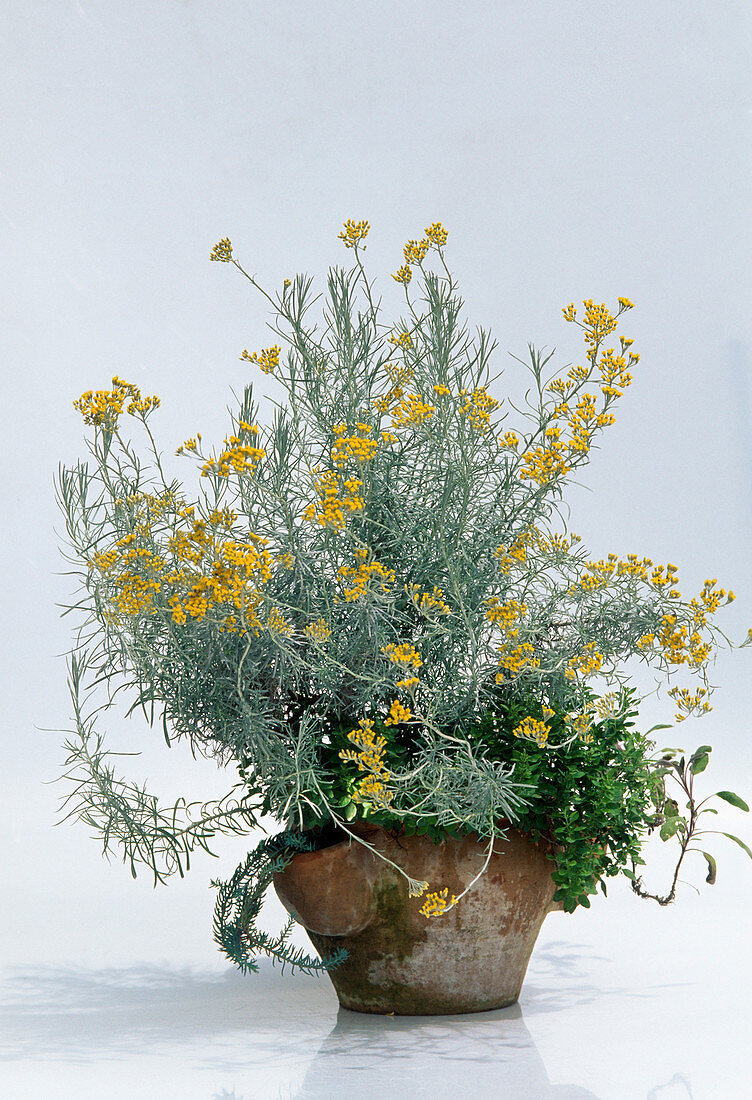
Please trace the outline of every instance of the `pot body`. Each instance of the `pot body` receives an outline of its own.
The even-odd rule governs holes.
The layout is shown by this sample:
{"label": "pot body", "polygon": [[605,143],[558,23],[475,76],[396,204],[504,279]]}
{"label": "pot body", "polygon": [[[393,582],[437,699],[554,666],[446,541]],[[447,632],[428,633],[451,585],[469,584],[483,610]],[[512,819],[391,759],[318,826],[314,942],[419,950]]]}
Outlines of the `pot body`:
{"label": "pot body", "polygon": [[[470,1013],[503,1007],[517,1001],[534,943],[546,914],[554,907],[553,863],[540,848],[510,827],[506,839],[496,841],[488,868],[458,905],[439,917],[425,918],[420,912],[422,899],[409,897],[406,879],[361,843],[349,840],[318,851],[296,854],[286,869],[274,877],[275,890],[288,911],[302,924],[322,959],[345,947],[349,958],[328,972],[343,1007],[362,1012],[413,1015]],[[446,837],[439,845],[424,837],[395,837],[377,828],[364,833],[363,839],[416,880],[429,882],[430,892],[448,887],[448,895],[459,895],[482,869],[488,847],[474,836]]]}

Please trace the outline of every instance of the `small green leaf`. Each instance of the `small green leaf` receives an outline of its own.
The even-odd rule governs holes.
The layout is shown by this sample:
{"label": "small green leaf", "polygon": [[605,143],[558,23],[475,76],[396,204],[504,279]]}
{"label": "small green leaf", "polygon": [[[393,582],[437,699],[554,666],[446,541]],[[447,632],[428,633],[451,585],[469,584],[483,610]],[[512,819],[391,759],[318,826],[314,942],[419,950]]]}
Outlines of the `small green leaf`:
{"label": "small green leaf", "polygon": [[752,858],[752,850],[739,838],[732,834],[724,833],[722,834],[733,841],[746,851],[748,855]]}
{"label": "small green leaf", "polygon": [[344,809],[343,815],[347,821],[352,821],[355,817],[357,813],[357,807],[355,803],[351,802]]}
{"label": "small green leaf", "polygon": [[581,894],[577,900],[579,905],[585,908],[590,908],[590,901],[587,895]]}
{"label": "small green leaf", "polygon": [[702,854],[707,861],[708,869],[708,873],[705,881],[709,884],[715,884],[716,880],[716,861],[712,855],[702,850]]}
{"label": "small green leaf", "polygon": [[696,757],[701,755],[708,754],[712,751],[712,746],[708,745],[703,745],[698,747],[692,755],[692,760]]}
{"label": "small green leaf", "polygon": [[679,817],[670,817],[663,825],[660,830],[660,836],[661,840],[666,841],[673,837],[679,829],[683,819]]}
{"label": "small green leaf", "polygon": [[735,807],[747,812],[749,811],[749,807],[746,802],[733,792],[727,791],[718,791],[716,795]]}
{"label": "small green leaf", "polygon": [[709,757],[707,753],[704,753],[699,756],[695,755],[690,759],[689,768],[692,774],[699,774],[705,770],[709,762]]}

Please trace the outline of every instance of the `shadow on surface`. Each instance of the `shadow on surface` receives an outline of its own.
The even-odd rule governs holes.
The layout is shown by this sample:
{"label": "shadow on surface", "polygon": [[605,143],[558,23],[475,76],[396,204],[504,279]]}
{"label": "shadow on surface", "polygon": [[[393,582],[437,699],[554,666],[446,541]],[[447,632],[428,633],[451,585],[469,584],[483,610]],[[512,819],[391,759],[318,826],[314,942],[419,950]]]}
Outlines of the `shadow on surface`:
{"label": "shadow on surface", "polygon": [[590,945],[556,941],[535,949],[522,991],[521,1000],[525,1013],[530,1017],[540,1014],[562,1012],[577,1006],[583,1006],[607,998],[625,998],[629,1000],[651,1000],[659,997],[669,988],[693,987],[693,981],[668,984],[664,982],[651,987],[636,988],[621,986],[606,986],[592,983],[592,962],[610,962],[608,956],[594,954]]}
{"label": "shadow on surface", "polygon": [[333,1079],[347,1080],[349,1093],[361,1100],[384,1100],[386,1080],[399,1083],[399,1095],[440,1100],[468,1095],[468,1087],[474,1095],[485,1097],[513,1097],[520,1100],[600,1100],[592,1092],[577,1086],[551,1084],[544,1064],[523,1019],[519,1004],[509,1008],[463,1016],[421,1017],[384,1017],[356,1013],[340,1008],[335,1025],[311,1063],[295,1100],[331,1100]]}
{"label": "shadow on surface", "polygon": [[325,980],[293,978],[263,966],[259,974],[245,978],[233,970],[218,975],[146,965],[127,968],[79,969],[71,967],[47,968],[39,971],[22,968],[6,969],[0,992],[0,1060],[47,1059],[82,1062],[154,1052],[163,1048],[210,1042],[219,1062],[224,1051],[233,1065],[242,1059],[238,1045],[248,1036],[273,1042],[275,1035],[281,1044],[289,1040],[291,1030],[308,1032],[315,1043],[336,1015],[336,1000]]}

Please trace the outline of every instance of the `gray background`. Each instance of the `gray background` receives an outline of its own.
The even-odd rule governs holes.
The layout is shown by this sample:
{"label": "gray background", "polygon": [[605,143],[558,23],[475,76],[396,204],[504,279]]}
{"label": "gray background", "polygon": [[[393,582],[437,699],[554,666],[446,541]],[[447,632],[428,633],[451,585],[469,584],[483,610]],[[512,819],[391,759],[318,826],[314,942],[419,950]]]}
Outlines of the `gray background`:
{"label": "gray background", "polygon": [[[263,1097],[314,1096],[462,1096],[470,1079],[481,1095],[727,1097],[746,1094],[751,965],[747,934],[752,868],[745,854],[718,837],[719,883],[698,897],[687,885],[671,911],[640,903],[618,884],[588,913],[548,918],[517,1015],[415,1025],[339,1018],[327,982],[264,973],[242,982],[226,970],[210,939],[211,876],[230,872],[247,847],[241,840],[219,843],[220,860],[198,859],[189,879],[161,890],[102,860],[83,827],[54,827],[59,799],[60,731],[69,720],[63,660],[70,629],[55,608],[71,594],[56,547],[52,471],[83,454],[81,422],[70,403],[85,389],[106,387],[115,372],[163,398],[154,428],[168,456],[187,435],[224,438],[227,403],[250,375],[238,352],[269,343],[264,303],[232,268],[207,262],[212,244],[227,234],[245,266],[270,288],[300,270],[321,278],[329,265],[350,259],[336,236],[346,217],[371,220],[366,259],[386,302],[399,301],[393,281],[404,241],[437,219],[450,229],[448,256],[467,303],[468,320],[492,327],[506,376],[497,393],[519,393],[523,377],[508,353],[524,355],[528,341],[557,348],[561,364],[581,356],[580,343],[559,312],[568,302],[629,296],[638,306],[622,325],[642,356],[634,382],[571,502],[572,525],[595,555],[633,552],[678,564],[685,595],[713,576],[739,595],[721,623],[739,641],[752,623],[750,572],[750,164],[752,15],[747,2],[651,2],[380,0],[89,2],[5,2],[0,5],[3,93],[0,198],[4,243],[3,682],[0,961],[5,965],[0,1081],[12,1097],[88,1096]],[[707,786],[752,792],[748,707],[749,651],[719,655],[713,713],[665,736],[675,743],[715,745]],[[138,724],[108,716],[111,748],[143,754],[122,764],[166,798],[219,796],[232,780]],[[645,703],[645,723],[672,720],[666,696]],[[751,839],[747,821],[729,811],[720,823]],[[193,467],[170,458],[171,468],[191,482]],[[274,928],[280,908],[271,901],[264,922]]]}

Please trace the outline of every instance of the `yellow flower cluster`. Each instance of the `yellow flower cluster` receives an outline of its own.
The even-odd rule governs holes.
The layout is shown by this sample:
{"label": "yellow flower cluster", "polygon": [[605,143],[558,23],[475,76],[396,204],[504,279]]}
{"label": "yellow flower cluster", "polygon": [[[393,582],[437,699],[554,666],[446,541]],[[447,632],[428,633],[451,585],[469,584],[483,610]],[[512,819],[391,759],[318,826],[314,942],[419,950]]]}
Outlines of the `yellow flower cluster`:
{"label": "yellow flower cluster", "polygon": [[450,395],[451,391],[448,387],[442,384],[435,384],[433,387],[435,393],[439,396],[445,396]]}
{"label": "yellow flower cluster", "polygon": [[411,380],[414,374],[414,368],[405,364],[386,363],[384,368],[393,386],[403,385]]}
{"label": "yellow flower cluster", "polygon": [[221,262],[231,262],[233,258],[232,253],[232,245],[229,238],[224,238],[214,245],[210,255],[210,260]]}
{"label": "yellow flower cluster", "polygon": [[119,505],[126,503],[134,510],[134,517],[145,521],[150,519],[152,521],[161,517],[168,511],[175,510],[180,502],[173,490],[167,490],[158,495],[139,491],[130,494],[124,501],[120,498],[115,501]]}
{"label": "yellow flower cluster", "polygon": [[377,808],[389,809],[393,798],[393,792],[387,787],[392,775],[385,762],[386,738],[375,734],[372,721],[368,719],[360,719],[358,728],[348,733],[348,740],[356,746],[356,751],[344,748],[339,754],[341,759],[355,763],[359,771],[367,773],[365,779],[360,782],[353,797],[356,802],[366,800],[373,803]]}
{"label": "yellow flower cluster", "polygon": [[570,550],[572,546],[581,541],[581,537],[573,532],[570,532],[569,537],[556,533],[549,536],[545,536],[536,529],[532,529],[532,537],[537,547],[543,554],[553,554],[566,553]]}
{"label": "yellow flower cluster", "polygon": [[[498,649],[501,656],[499,663],[500,667],[510,673],[515,675],[526,669],[533,669],[539,667],[540,661],[534,655],[534,646],[528,642],[523,642],[513,647],[507,643]],[[502,672],[497,672],[494,680],[500,684],[506,682],[509,678]]]}
{"label": "yellow flower cluster", "polygon": [[338,236],[344,243],[346,248],[357,248],[360,242],[366,238],[370,228],[370,223],[365,220],[356,221],[349,219],[344,223],[343,230]]}
{"label": "yellow flower cluster", "polygon": [[[614,416],[604,408],[598,411],[596,395],[585,393],[579,397],[576,408],[572,410],[567,400],[562,401],[554,410],[552,420],[565,420],[571,434],[569,440],[565,441],[570,453],[587,453],[591,446],[593,438],[597,430],[610,426],[615,422]],[[548,388],[554,390],[568,390],[571,384],[559,378],[551,383]],[[546,432],[546,437],[561,441],[561,429],[557,426],[550,426]],[[586,378],[588,373],[584,368],[576,368],[568,372],[570,376],[582,373]],[[576,382],[571,382],[572,388]],[[615,391],[619,396],[621,391]]]}
{"label": "yellow flower cluster", "polygon": [[516,450],[519,446],[520,440],[518,435],[513,431],[508,431],[498,438],[499,446],[503,449],[509,449]]}
{"label": "yellow flower cluster", "polygon": [[678,665],[686,663],[697,670],[707,662],[711,652],[711,645],[703,640],[697,629],[691,632],[686,624],[679,624],[676,615],[670,614],[663,617],[657,636],[665,658],[669,663]]}
{"label": "yellow flower cluster", "polygon": [[429,250],[431,243],[426,237],[420,241],[412,239],[407,242],[404,247],[403,252],[406,265],[420,264]]}
{"label": "yellow flower cluster", "polygon": [[119,553],[117,548],[113,548],[107,551],[95,553],[94,557],[89,564],[90,568],[95,567],[100,573],[105,574],[114,566],[118,559]]}
{"label": "yellow flower cluster", "polygon": [[359,511],[364,507],[364,500],[359,491],[363,485],[363,481],[353,478],[342,481],[334,471],[324,471],[314,483],[320,498],[318,502],[314,502],[307,506],[303,513],[303,518],[308,521],[315,522],[322,526],[340,529],[344,527],[345,513]]}
{"label": "yellow flower cluster", "polygon": [[138,387],[115,376],[112,380],[113,391],[86,391],[80,398],[73,402],[73,406],[82,414],[86,424],[103,427],[111,431],[117,430],[119,417],[127,400],[126,411],[131,415],[145,416],[160,405],[160,399],[156,396],[143,398]]}
{"label": "yellow flower cluster", "polygon": [[589,451],[593,437],[597,429],[614,424],[614,418],[612,414],[605,412],[598,413],[596,405],[596,399],[594,395],[587,393],[580,396],[575,411],[570,414],[568,422],[572,435],[569,445],[570,451],[576,451],[585,452]]}
{"label": "yellow flower cluster", "polygon": [[304,633],[314,644],[319,645],[324,644],[331,635],[332,632],[325,619],[321,618],[309,624],[304,628]]}
{"label": "yellow flower cluster", "polygon": [[576,679],[578,673],[584,677],[596,674],[601,668],[604,660],[603,655],[597,649],[595,643],[587,643],[582,652],[571,658],[564,671],[566,676],[570,679]]}
{"label": "yellow flower cluster", "polygon": [[508,575],[513,568],[519,568],[527,561],[527,546],[534,540],[536,533],[533,528],[518,535],[508,548],[503,544],[496,548],[494,555],[499,561],[499,571],[502,576]]}
{"label": "yellow flower cluster", "polygon": [[[535,742],[540,747],[544,747],[548,740],[550,732],[550,726],[545,721],[536,719],[531,716],[527,716],[519,725],[514,728],[513,733],[515,737]],[[544,707],[544,711],[548,717],[552,716],[554,712]]]}
{"label": "yellow flower cluster", "polygon": [[176,594],[169,598],[168,604],[172,611],[172,620],[176,623],[180,625],[184,624],[187,619],[187,613],[183,608],[179,596]]}
{"label": "yellow flower cluster", "polygon": [[410,425],[419,425],[432,416],[436,407],[425,403],[419,394],[409,395],[391,409],[392,427],[402,427]]}
{"label": "yellow flower cluster", "polygon": [[[591,298],[582,302],[585,309],[584,322],[577,321],[577,310],[572,302],[562,311],[565,320],[569,322],[575,322],[586,330],[586,342],[594,344],[600,341],[617,327],[617,321],[605,304],[596,305]],[[626,298],[619,298],[620,312],[629,308],[633,308],[633,304]]]}
{"label": "yellow flower cluster", "polygon": [[605,694],[596,701],[595,705],[597,714],[600,721],[604,721],[618,713],[619,707],[619,697],[616,692],[612,691]]}
{"label": "yellow flower cluster", "polygon": [[272,561],[270,553],[265,549],[269,541],[249,531],[247,535],[248,542],[233,541],[229,540],[221,543],[218,548],[218,555],[220,560],[245,580],[254,579],[259,583],[264,584],[271,578],[272,572],[271,567]]}
{"label": "yellow flower cluster", "polygon": [[[679,623],[677,614],[668,614],[663,617],[657,632],[644,635],[637,644],[640,649],[646,650],[658,644],[666,661],[670,664],[687,664],[697,671],[707,663],[712,651],[712,645],[703,639],[700,632],[707,624],[708,616],[716,611],[723,602],[728,603],[734,601],[734,593],[716,588],[717,579],[706,579],[699,598],[694,597],[688,602],[693,614],[690,623]],[[666,568],[667,575],[663,576],[663,567],[657,567],[650,576],[651,583],[660,590],[663,586],[677,584],[676,567],[669,564]],[[678,597],[678,592],[672,588],[667,595]]]}
{"label": "yellow flower cluster", "polygon": [[499,401],[487,394],[485,387],[476,387],[471,394],[466,396],[465,404],[460,407],[460,413],[467,416],[473,427],[480,432],[485,432],[489,425],[490,415],[499,405]]}
{"label": "yellow flower cluster", "polygon": [[176,531],[170,538],[168,545],[171,552],[180,560],[195,565],[199,565],[209,547],[213,545],[212,537],[208,534],[206,521],[194,518],[194,511],[192,507],[184,510],[180,513],[181,517],[191,521],[191,529]]}
{"label": "yellow flower cluster", "polygon": [[393,793],[381,779],[373,775],[368,775],[358,784],[358,788],[353,794],[353,801],[368,802],[372,803],[376,809],[388,810],[392,805]]}
{"label": "yellow flower cluster", "polygon": [[369,560],[369,551],[364,548],[359,548],[353,553],[358,567],[341,566],[337,574],[350,583],[350,587],[345,588],[344,593],[347,602],[355,601],[367,592],[379,591],[386,593],[393,582],[395,575],[394,570],[388,569],[375,560]]}
{"label": "yellow flower cluster", "polygon": [[389,342],[396,346],[400,346],[404,348],[408,348],[412,346],[413,342],[410,333],[405,330],[397,335],[390,335],[388,338]]}
{"label": "yellow flower cluster", "polygon": [[[650,558],[640,558],[633,554],[622,560],[615,554],[609,554],[606,560],[585,562],[585,571],[580,577],[575,586],[569,591],[573,594],[579,590],[589,592],[605,587],[616,577],[631,577],[662,590],[667,586],[670,588],[678,583],[677,567],[669,563],[666,567],[654,565]],[[679,593],[669,591],[669,595],[678,597]]]}
{"label": "yellow flower cluster", "polygon": [[580,713],[569,716],[568,723],[570,727],[583,743],[589,744],[593,742],[594,738],[592,730],[593,712],[591,709],[587,709]]}
{"label": "yellow flower cluster", "polygon": [[385,366],[385,370],[392,384],[390,389],[382,396],[375,399],[373,403],[379,412],[387,413],[393,404],[404,397],[404,383],[409,382],[414,374],[413,368],[406,365],[397,366],[388,362]]}
{"label": "yellow flower cluster", "polygon": [[213,473],[221,477],[229,477],[231,473],[238,475],[253,474],[259,462],[265,456],[266,450],[244,444],[238,436],[230,436],[224,440],[225,449],[217,459],[210,459],[206,461],[201,470],[201,476],[208,476]]}
{"label": "yellow flower cluster", "polygon": [[373,403],[376,409],[382,413],[388,413],[392,403],[401,399],[404,394],[404,390],[402,386],[395,386],[382,396],[374,399]]}
{"label": "yellow flower cluster", "polygon": [[605,399],[604,406],[599,412],[596,406],[596,398],[591,394],[583,394],[575,412],[570,411],[567,399],[591,374],[597,363],[598,350],[603,339],[617,328],[619,314],[632,306],[628,299],[619,298],[620,309],[615,317],[605,304],[596,305],[591,299],[584,302],[585,313],[583,322],[577,321],[577,313],[573,302],[563,310],[565,320],[577,323],[584,331],[589,367],[578,366],[570,367],[565,378],[558,378],[547,384],[547,389],[561,398],[560,404],[554,409],[553,419],[568,418],[571,431],[570,451],[588,452],[595,430],[614,424],[614,418],[606,409],[610,401],[621,396],[625,388],[631,384],[632,378],[628,368],[639,361],[639,355],[628,350],[634,341],[620,336],[621,351],[618,355],[613,347],[602,352],[599,364],[601,390]]}
{"label": "yellow flower cluster", "polygon": [[183,455],[185,451],[197,452],[201,442],[201,437],[200,433],[197,433],[196,437],[192,437],[184,441],[184,443],[176,450],[176,455]]}
{"label": "yellow flower cluster", "polygon": [[566,399],[570,394],[581,382],[586,381],[590,374],[590,369],[579,365],[568,368],[566,378],[556,378],[546,385],[546,389],[562,398],[562,402],[554,410],[554,419],[568,415],[569,411]]}
{"label": "yellow flower cluster", "polygon": [[705,625],[707,618],[707,614],[711,614],[715,612],[721,604],[725,598],[726,603],[732,602],[735,598],[734,593],[730,591],[727,594],[724,589],[716,590],[717,579],[706,579],[702,590],[700,596],[706,614],[702,616],[702,622],[698,621],[700,617],[696,614],[696,619],[699,625]]}
{"label": "yellow flower cluster", "polygon": [[408,643],[402,643],[398,645],[390,642],[387,646],[383,647],[381,651],[385,654],[391,662],[404,666],[406,668],[418,668],[422,666],[422,661],[418,652],[413,646]]}
{"label": "yellow flower cluster", "polygon": [[286,621],[279,609],[272,607],[267,616],[266,624],[267,628],[272,635],[285,637],[289,637],[293,632],[293,628],[291,624]]}
{"label": "yellow flower cluster", "polygon": [[114,607],[118,613],[127,615],[136,616],[149,608],[155,595],[161,588],[160,582],[156,579],[148,579],[139,574],[125,572],[115,580],[116,592],[113,598]]}
{"label": "yellow flower cluster", "polygon": [[[603,393],[612,397],[618,398],[631,383],[633,379],[627,368],[627,361],[623,355],[616,355],[613,348],[606,350],[602,356],[599,365],[602,383],[601,388]],[[639,360],[639,354],[629,352],[629,365],[636,364]],[[622,346],[628,346],[628,342],[622,337]]]}
{"label": "yellow flower cluster", "polygon": [[410,281],[412,277],[412,272],[410,267],[407,263],[398,268],[397,273],[392,275],[392,278],[406,286]]}
{"label": "yellow flower cluster", "polygon": [[378,446],[377,440],[367,438],[372,429],[369,425],[360,422],[356,424],[357,435],[344,435],[347,430],[347,425],[335,425],[333,430],[338,437],[331,451],[331,459],[334,465],[340,469],[352,458],[361,463],[369,461]]}
{"label": "yellow flower cluster", "polygon": [[425,229],[425,235],[432,244],[438,248],[443,247],[448,239],[448,232],[443,226],[441,222],[435,222]]}
{"label": "yellow flower cluster", "polygon": [[267,541],[252,533],[248,534],[248,542],[229,540],[216,544],[206,533],[203,521],[194,521],[194,530],[183,537],[182,533],[172,539],[170,544],[179,560],[201,567],[204,558],[213,557],[212,563],[207,563],[208,571],[197,576],[192,570],[177,570],[164,579],[185,591],[182,597],[176,593],[169,601],[175,623],[184,623],[189,616],[201,622],[211,608],[229,604],[242,611],[249,625],[258,633],[263,628],[255,612],[262,601],[257,586],[265,584],[271,577],[271,556],[266,549]]}
{"label": "yellow flower cluster", "polygon": [[440,222],[435,222],[426,228],[424,238],[419,241],[414,239],[408,240],[403,248],[404,264],[393,277],[406,285],[411,278],[410,265],[420,265],[431,247],[439,249],[445,245],[448,238],[448,232]]}
{"label": "yellow flower cluster", "polygon": [[502,630],[508,630],[513,627],[516,622],[524,617],[527,612],[527,605],[514,599],[501,603],[498,597],[494,596],[486,600],[485,618],[491,622],[500,626]]}
{"label": "yellow flower cluster", "polygon": [[454,907],[458,899],[454,894],[448,899],[448,889],[446,886],[443,890],[427,894],[424,903],[419,911],[424,917],[429,918],[441,916]]}
{"label": "yellow flower cluster", "polygon": [[[618,321],[605,304],[596,305],[591,298],[583,302],[585,309],[583,327],[585,331],[585,342],[591,353],[595,354],[596,347],[604,338],[616,329]],[[620,299],[620,304],[627,301],[626,299]]]}
{"label": "yellow flower cluster", "polygon": [[385,722],[385,726],[397,725],[403,723],[409,722],[412,717],[411,711],[400,704],[399,700],[394,700],[391,705],[389,715]]}
{"label": "yellow flower cluster", "polygon": [[700,688],[693,694],[687,689],[682,689],[675,687],[667,693],[673,698],[679,709],[675,716],[677,722],[683,721],[692,714],[701,715],[706,713],[713,709],[706,697],[708,693],[705,688]]}
{"label": "yellow flower cluster", "polygon": [[225,507],[221,509],[215,508],[209,513],[208,522],[212,527],[230,530],[237,519],[237,513]]}
{"label": "yellow flower cluster", "polygon": [[89,563],[89,568],[95,568],[105,577],[117,563],[122,571],[112,578],[113,592],[111,599],[116,614],[136,616],[152,607],[154,597],[161,590],[164,561],[161,556],[148,549],[135,547],[136,535],[129,534],[116,542],[115,546],[106,551],[96,553]]}
{"label": "yellow flower cluster", "polygon": [[257,363],[263,372],[273,374],[275,370],[279,365],[279,359],[281,351],[281,347],[276,344],[267,349],[262,349],[260,353],[255,352],[251,353],[244,349],[240,357],[242,360]]}
{"label": "yellow flower cluster", "polygon": [[441,615],[450,614],[450,608],[443,599],[444,591],[435,585],[431,594],[422,590],[420,585],[413,583],[409,585],[405,584],[405,589],[416,609],[429,618],[436,614]]}
{"label": "yellow flower cluster", "polygon": [[522,480],[532,480],[543,486],[569,472],[570,467],[567,463],[565,445],[557,438],[553,438],[545,447],[537,446],[527,451],[523,457],[523,464],[518,476]]}

